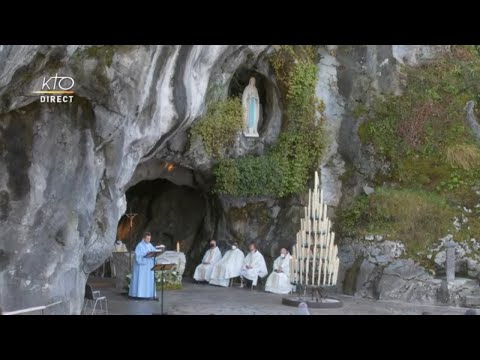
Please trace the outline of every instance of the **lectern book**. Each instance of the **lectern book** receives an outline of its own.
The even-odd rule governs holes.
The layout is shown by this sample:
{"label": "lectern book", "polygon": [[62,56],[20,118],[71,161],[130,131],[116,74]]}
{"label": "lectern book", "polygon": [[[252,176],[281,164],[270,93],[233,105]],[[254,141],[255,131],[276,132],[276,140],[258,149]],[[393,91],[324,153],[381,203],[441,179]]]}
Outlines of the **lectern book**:
{"label": "lectern book", "polygon": [[147,258],[156,257],[160,255],[161,253],[162,255],[162,251],[150,251],[152,252],[148,252],[145,256]]}
{"label": "lectern book", "polygon": [[151,270],[157,271],[161,271],[170,270],[176,266],[176,264],[156,264]]}

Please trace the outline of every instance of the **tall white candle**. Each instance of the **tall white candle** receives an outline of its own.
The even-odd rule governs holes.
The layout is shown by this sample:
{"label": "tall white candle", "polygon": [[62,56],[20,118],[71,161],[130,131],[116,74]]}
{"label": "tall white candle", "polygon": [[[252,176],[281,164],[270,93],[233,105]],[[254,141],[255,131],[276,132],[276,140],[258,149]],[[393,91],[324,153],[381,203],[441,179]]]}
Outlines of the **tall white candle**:
{"label": "tall white candle", "polygon": [[[308,285],[309,283],[308,274],[309,276],[309,266],[310,254],[310,250],[308,246],[305,250],[306,256],[306,263],[305,280],[305,284]],[[310,238],[310,235],[309,236]]]}
{"label": "tall white candle", "polygon": [[313,253],[312,270],[311,284],[313,285],[315,284],[314,279],[315,281],[316,262],[317,244],[317,232],[315,232],[314,235]]}
{"label": "tall white candle", "polygon": [[299,283],[302,284],[303,284],[303,276],[302,278],[303,272],[303,266],[304,262],[303,257],[303,247],[300,248],[301,252],[299,259]]}
{"label": "tall white candle", "polygon": [[310,189],[308,189],[308,215],[307,220],[309,220],[312,215],[312,190]]}

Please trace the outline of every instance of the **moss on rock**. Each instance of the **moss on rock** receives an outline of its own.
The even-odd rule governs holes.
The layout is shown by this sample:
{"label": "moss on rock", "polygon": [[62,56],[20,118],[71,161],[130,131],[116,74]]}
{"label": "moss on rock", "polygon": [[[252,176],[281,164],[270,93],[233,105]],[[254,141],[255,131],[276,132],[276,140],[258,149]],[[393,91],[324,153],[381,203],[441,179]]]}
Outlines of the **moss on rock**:
{"label": "moss on rock", "polygon": [[[362,236],[367,233],[381,234],[389,238],[405,242],[407,252],[406,256],[414,259],[428,269],[432,269],[434,256],[427,260],[431,247],[450,232],[456,242],[462,242],[480,238],[479,194],[480,184],[480,148],[465,122],[464,108],[467,101],[478,98],[480,91],[480,56],[476,48],[471,46],[456,46],[452,52],[429,64],[414,68],[403,68],[407,81],[402,96],[387,96],[377,99],[369,109],[362,108],[353,113],[366,119],[359,128],[358,134],[363,144],[371,146],[377,159],[388,162],[387,171],[375,175],[376,192],[370,196],[361,195],[352,203],[337,210],[337,231],[350,236]],[[454,221],[465,217],[469,219],[455,228]]]}
{"label": "moss on rock", "polygon": [[235,138],[242,128],[242,105],[239,98],[230,98],[225,100],[216,102],[209,105],[206,115],[193,126],[190,133],[192,137],[200,137],[208,154],[212,155],[215,157],[221,157],[229,147],[233,145]]}

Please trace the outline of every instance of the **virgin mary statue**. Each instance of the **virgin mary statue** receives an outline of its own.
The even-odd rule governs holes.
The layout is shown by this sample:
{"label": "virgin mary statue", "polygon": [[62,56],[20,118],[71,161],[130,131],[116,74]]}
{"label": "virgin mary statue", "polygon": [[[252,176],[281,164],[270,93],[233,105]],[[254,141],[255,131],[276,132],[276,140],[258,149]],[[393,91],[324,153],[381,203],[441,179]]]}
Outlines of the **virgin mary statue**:
{"label": "virgin mary statue", "polygon": [[259,137],[257,129],[259,119],[260,109],[260,105],[258,92],[255,86],[255,78],[251,77],[249,81],[249,85],[245,89],[243,93],[242,100],[243,114],[244,128],[244,132],[243,132],[246,137]]}

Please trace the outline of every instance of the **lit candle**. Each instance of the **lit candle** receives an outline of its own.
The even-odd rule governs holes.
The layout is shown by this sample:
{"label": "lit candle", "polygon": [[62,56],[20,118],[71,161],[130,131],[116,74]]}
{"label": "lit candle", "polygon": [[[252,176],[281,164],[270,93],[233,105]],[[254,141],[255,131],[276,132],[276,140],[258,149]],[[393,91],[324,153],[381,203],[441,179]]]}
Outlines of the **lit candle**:
{"label": "lit candle", "polygon": [[177,243],[177,252],[180,252],[180,244],[178,240]]}

